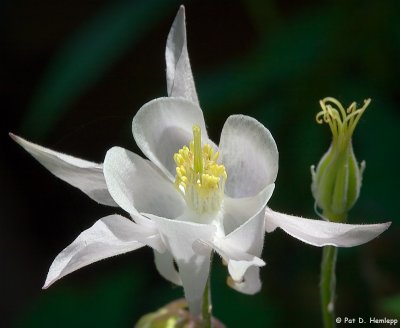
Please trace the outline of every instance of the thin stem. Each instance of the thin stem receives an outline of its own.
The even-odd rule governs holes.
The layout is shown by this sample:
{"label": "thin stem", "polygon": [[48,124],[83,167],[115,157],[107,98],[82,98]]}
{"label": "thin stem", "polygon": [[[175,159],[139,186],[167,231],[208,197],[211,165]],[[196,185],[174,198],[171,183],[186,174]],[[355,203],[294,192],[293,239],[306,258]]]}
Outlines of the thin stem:
{"label": "thin stem", "polygon": [[202,315],[203,327],[206,328],[212,328],[212,307],[211,302],[210,281],[210,277],[209,277],[206,284],[203,294]]}
{"label": "thin stem", "polygon": [[337,248],[333,246],[325,246],[323,249],[323,254],[321,266],[321,272],[320,289],[322,312],[324,327],[329,328],[335,327],[335,312],[334,314],[335,300],[336,278],[335,270],[337,255]]}
{"label": "thin stem", "polygon": [[[331,328],[335,327],[335,308],[336,286],[336,273],[337,247],[333,246],[324,246],[323,249],[323,253],[321,265],[320,291],[321,303],[321,307],[323,319],[324,327],[327,328]],[[337,222],[346,222],[346,214],[338,215],[327,211],[323,211],[323,217],[330,221]]]}

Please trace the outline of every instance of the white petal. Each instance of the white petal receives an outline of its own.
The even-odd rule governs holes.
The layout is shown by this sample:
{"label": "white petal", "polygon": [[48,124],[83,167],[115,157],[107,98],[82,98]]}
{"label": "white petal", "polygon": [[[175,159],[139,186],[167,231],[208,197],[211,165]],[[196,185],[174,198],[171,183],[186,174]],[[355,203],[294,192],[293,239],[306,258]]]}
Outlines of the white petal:
{"label": "white petal", "polygon": [[208,252],[204,252],[200,255],[194,252],[193,245],[197,240],[203,240],[210,243],[216,230],[215,226],[182,221],[170,220],[149,214],[145,214],[152,220],[157,223],[159,231],[166,246],[172,254],[177,263],[185,294],[190,310],[193,315],[197,315],[201,313],[202,297],[203,293],[209,274],[211,248]]}
{"label": "white petal", "polygon": [[229,277],[227,280],[228,285],[232,288],[242,293],[252,295],[260,291],[262,285],[261,282],[259,275],[259,267],[253,266],[247,270],[242,282],[241,280],[240,282],[235,281]]}
{"label": "white petal", "polygon": [[373,239],[390,227],[391,222],[376,224],[355,225],[351,224],[337,223],[319,220],[307,219],[275,212],[268,208],[266,208],[265,218],[266,222],[266,228],[267,232],[273,232],[278,226],[290,235],[306,243],[316,246],[320,246],[331,245],[339,247],[350,247],[363,244]]}
{"label": "white petal", "polygon": [[[257,197],[253,200],[253,206],[258,205],[258,209],[256,213],[252,212],[252,217],[248,217],[240,226],[223,238],[219,238],[216,236],[210,246],[216,250],[228,264],[228,268],[230,276],[228,283],[231,287],[241,292],[249,294],[253,294],[259,291],[261,287],[261,282],[259,278],[259,270],[254,268],[265,265],[265,262],[259,258],[261,255],[264,242],[265,228],[264,212],[265,200],[257,204]],[[273,184],[263,192],[270,195],[273,189]],[[236,210],[246,214],[246,210],[238,208]],[[229,215],[223,218],[228,219]],[[228,225],[224,221],[224,226]],[[259,202],[262,198],[258,198]],[[267,189],[270,192],[266,193]]]}
{"label": "white petal", "polygon": [[252,266],[264,266],[265,262],[261,259],[240,249],[240,245],[234,245],[221,239],[215,239],[213,243],[209,246],[213,247],[228,264],[228,268],[230,275],[234,281],[240,282],[248,269]]}
{"label": "white petal", "polygon": [[261,285],[258,276],[258,269],[255,277],[252,269],[266,264],[260,258],[264,242],[265,229],[264,208],[261,208],[257,213],[234,231],[218,241],[214,240],[220,249],[216,249],[228,263],[228,269],[232,279],[230,286],[244,293],[255,293],[260,289]]}
{"label": "white petal", "polygon": [[225,165],[228,177],[225,187],[225,192],[231,197],[236,198],[253,196],[257,194],[268,185],[274,183],[278,170],[278,151],[274,140],[271,134],[263,125],[253,118],[242,115],[233,115],[228,118],[222,130],[220,144],[221,162]]}
{"label": "white petal", "polygon": [[180,215],[183,210],[185,203],[183,199],[172,183],[149,161],[125,149],[118,147],[113,147],[107,152],[104,163],[104,174],[107,184],[110,193],[119,206],[129,213],[134,214],[140,212],[144,212],[174,218]]}
{"label": "white petal", "polygon": [[266,205],[272,195],[275,185],[276,184],[271,184],[264,188],[261,192],[255,196],[251,197],[239,198],[232,198],[225,195],[224,200],[224,215],[223,222],[225,234],[228,234],[237,228],[244,223],[250,218],[261,211]]}
{"label": "white petal", "polygon": [[182,285],[182,281],[174,265],[174,260],[172,254],[168,251],[163,252],[165,253],[159,253],[158,251],[154,250],[155,261],[156,267],[160,274],[166,279],[177,285]]}
{"label": "white petal", "polygon": [[22,138],[10,133],[10,137],[21,146],[54,175],[64,181],[81,190],[91,198],[101,204],[112,206],[116,206],[116,204],[108,192],[103,173],[103,169],[102,165],[87,161],[54,151],[28,141]]}
{"label": "white petal", "polygon": [[192,128],[194,124],[199,125],[201,129],[203,142],[208,142],[207,132],[205,126],[203,114],[199,106],[192,102],[184,99],[174,98],[158,98],[143,105],[133,119],[132,126],[132,130],[135,141],[144,154],[166,174],[172,182],[174,181],[176,170],[176,165],[173,159],[173,155],[184,145],[188,145],[193,138]]}
{"label": "white petal", "polygon": [[165,54],[166,60],[166,72],[167,80],[168,96],[173,97],[181,97],[192,101],[198,104],[198,100],[190,64],[187,48],[185,17],[185,11],[184,6],[181,6],[177,14],[169,33],[167,41]]}
{"label": "white petal", "polygon": [[262,250],[264,241],[265,229],[264,210],[263,207],[260,211],[250,218],[243,224],[224,238],[224,242],[229,243],[229,244],[238,248],[244,252],[260,257]]}
{"label": "white petal", "polygon": [[156,231],[136,224],[130,220],[118,215],[110,215],[99,220],[91,227],[83,232],[66,248],[55,258],[50,268],[43,288],[47,288],[56,281],[66,275],[78,269],[95,262],[109,257],[135,250],[147,244],[161,252],[165,251],[164,245]]}

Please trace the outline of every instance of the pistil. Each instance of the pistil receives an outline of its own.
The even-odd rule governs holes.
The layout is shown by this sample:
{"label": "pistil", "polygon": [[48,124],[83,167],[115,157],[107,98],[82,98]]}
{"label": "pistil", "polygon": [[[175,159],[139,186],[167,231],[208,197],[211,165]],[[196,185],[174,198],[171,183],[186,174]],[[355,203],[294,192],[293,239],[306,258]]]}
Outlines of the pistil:
{"label": "pistil", "polygon": [[202,146],[201,135],[201,130],[198,125],[194,125],[192,129],[193,133],[193,139],[188,146],[183,146],[174,156],[174,160],[177,166],[176,171],[176,178],[175,185],[184,197],[189,208],[193,210],[196,214],[200,216],[204,214],[214,214],[218,213],[222,206],[225,182],[227,178],[225,167],[216,163],[219,155],[208,143]]}

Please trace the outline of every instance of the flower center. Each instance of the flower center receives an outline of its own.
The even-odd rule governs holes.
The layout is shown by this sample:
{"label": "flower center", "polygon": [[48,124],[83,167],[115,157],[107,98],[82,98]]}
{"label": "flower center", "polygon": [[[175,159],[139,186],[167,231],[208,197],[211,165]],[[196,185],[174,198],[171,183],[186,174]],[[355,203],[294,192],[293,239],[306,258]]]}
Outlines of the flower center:
{"label": "flower center", "polygon": [[364,100],[364,104],[361,108],[357,108],[357,105],[354,101],[346,110],[339,101],[332,97],[328,97],[320,101],[320,104],[322,109],[316,116],[316,121],[321,124],[325,122],[329,125],[333,135],[333,140],[336,145],[344,147],[350,140],[357,124],[364,111],[368,106],[371,100],[369,99]]}
{"label": "flower center", "polygon": [[215,152],[209,144],[201,145],[201,128],[197,125],[193,125],[193,138],[188,147],[184,146],[178,152],[174,154],[174,160],[176,164],[176,178],[175,185],[184,197],[188,206],[198,214],[206,214],[218,212],[221,207],[223,199],[225,182],[227,178],[225,167],[216,163],[220,152]]}

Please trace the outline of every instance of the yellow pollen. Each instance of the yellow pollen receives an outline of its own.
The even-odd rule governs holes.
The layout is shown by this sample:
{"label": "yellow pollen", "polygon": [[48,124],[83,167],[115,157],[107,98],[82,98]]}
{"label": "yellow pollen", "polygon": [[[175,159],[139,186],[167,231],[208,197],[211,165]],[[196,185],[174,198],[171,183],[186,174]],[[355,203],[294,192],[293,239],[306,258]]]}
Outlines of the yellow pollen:
{"label": "yellow pollen", "polygon": [[209,144],[201,145],[201,128],[197,125],[193,125],[193,139],[188,146],[183,146],[178,152],[174,154],[174,160],[176,164],[176,178],[175,185],[184,197],[189,207],[199,214],[217,212],[221,207],[223,199],[225,182],[227,178],[227,174],[224,166],[216,163],[219,156],[219,152],[214,152],[214,150]]}

